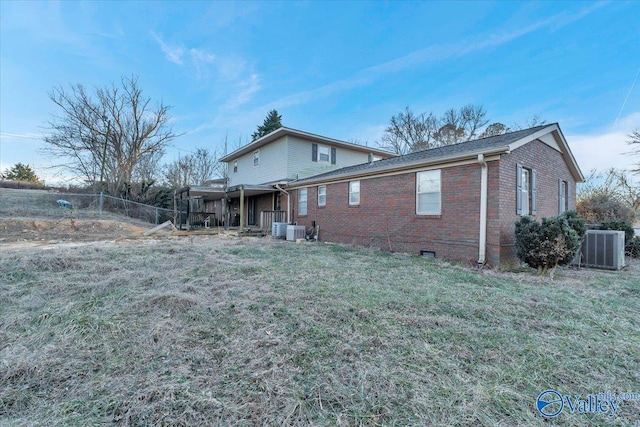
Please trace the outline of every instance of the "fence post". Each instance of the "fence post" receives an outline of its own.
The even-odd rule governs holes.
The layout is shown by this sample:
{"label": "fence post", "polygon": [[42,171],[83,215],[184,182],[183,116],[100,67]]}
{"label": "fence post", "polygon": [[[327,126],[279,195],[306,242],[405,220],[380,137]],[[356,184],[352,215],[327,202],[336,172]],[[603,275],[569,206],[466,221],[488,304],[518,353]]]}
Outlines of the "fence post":
{"label": "fence post", "polygon": [[100,192],[99,199],[99,215],[102,215],[103,211],[103,192]]}
{"label": "fence post", "polygon": [[159,222],[159,210],[157,206],[155,209],[155,224],[157,225]]}

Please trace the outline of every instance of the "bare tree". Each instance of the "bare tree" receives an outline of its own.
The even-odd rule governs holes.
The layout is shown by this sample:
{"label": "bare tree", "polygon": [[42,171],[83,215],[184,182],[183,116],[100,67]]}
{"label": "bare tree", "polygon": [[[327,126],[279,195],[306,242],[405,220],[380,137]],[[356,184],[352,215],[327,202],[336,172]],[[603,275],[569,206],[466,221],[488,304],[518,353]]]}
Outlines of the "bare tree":
{"label": "bare tree", "polygon": [[[629,138],[628,143],[631,145],[638,144],[634,146],[638,148],[631,152],[635,155],[640,155],[640,130],[638,129],[637,129],[628,135]],[[634,173],[640,173],[640,161],[638,164],[638,168],[633,170]]]}
{"label": "bare tree", "polygon": [[202,185],[206,181],[218,177],[223,177],[224,173],[224,165],[218,161],[218,156],[216,151],[212,152],[204,148],[198,148],[195,153],[181,158],[165,166],[165,178],[169,186],[174,188],[178,188],[190,185]]}
{"label": "bare tree", "polygon": [[530,128],[547,124],[547,121],[541,117],[537,115],[532,116],[529,120],[528,118],[524,123],[516,123],[512,126],[513,130],[521,130]]}
{"label": "bare tree", "polygon": [[510,128],[502,123],[496,122],[491,124],[480,134],[480,138],[495,136],[505,134],[511,132]]}
{"label": "bare tree", "polygon": [[393,116],[390,121],[390,125],[386,128],[382,138],[382,142],[378,145],[382,148],[398,154],[406,154],[413,151],[417,151],[432,148],[434,141],[433,136],[437,127],[437,120],[433,114],[416,114],[407,106],[405,111]]}
{"label": "bare tree", "polygon": [[169,142],[177,136],[169,124],[169,107],[161,102],[152,107],[150,98],[144,97],[136,77],[122,77],[120,87],[113,84],[104,88],[97,88],[92,95],[82,84],[70,85],[70,92],[61,87],[55,88],[48,96],[62,110],[49,121],[50,134],[43,139],[47,144],[46,151],[55,156],[72,160],[61,163],[58,167],[65,167],[75,175],[83,178],[89,183],[94,184],[102,179],[110,193],[115,194],[120,193],[130,185],[139,162],[146,157],[162,151]]}
{"label": "bare tree", "polygon": [[435,138],[440,145],[448,145],[471,140],[477,138],[480,133],[480,129],[486,125],[489,121],[486,117],[486,112],[483,106],[470,104],[460,108],[459,110],[451,109],[446,111],[440,121],[440,126],[438,130],[435,134]]}
{"label": "bare tree", "polygon": [[612,168],[603,173],[593,170],[583,183],[578,186],[577,199],[577,207],[578,213],[589,221],[598,222],[620,219],[631,222],[640,216],[640,186],[638,182],[633,182],[627,171]]}

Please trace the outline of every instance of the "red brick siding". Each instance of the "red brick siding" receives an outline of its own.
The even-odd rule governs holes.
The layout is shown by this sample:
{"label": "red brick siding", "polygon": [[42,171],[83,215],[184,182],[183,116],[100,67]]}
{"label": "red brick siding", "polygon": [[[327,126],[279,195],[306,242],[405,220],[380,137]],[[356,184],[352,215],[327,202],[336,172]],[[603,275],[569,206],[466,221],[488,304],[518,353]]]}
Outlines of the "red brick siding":
{"label": "red brick siding", "polygon": [[537,214],[535,218],[539,220],[544,217],[558,216],[558,180],[563,180],[568,182],[570,186],[569,203],[570,209],[575,209],[576,191],[576,182],[560,152],[539,141],[534,141],[519,148],[510,153],[501,156],[500,165],[500,186],[499,190],[500,204],[500,263],[512,263],[517,262],[514,245],[515,239],[515,223],[520,217],[516,212],[516,165],[520,163],[524,167],[537,170]]}
{"label": "red brick siding", "polygon": [[360,206],[348,206],[348,182],[327,184],[327,199],[325,207],[317,207],[317,186],[308,187],[307,216],[299,216],[297,212],[297,190],[293,191],[295,211],[294,220],[308,227],[314,220],[320,228],[320,240],[360,245],[394,251],[418,254],[421,250],[436,251],[436,257],[464,261],[477,262],[478,253],[479,213],[480,190],[480,166],[476,164],[441,169],[441,216],[416,216],[416,173],[412,173],[383,177],[360,179]]}

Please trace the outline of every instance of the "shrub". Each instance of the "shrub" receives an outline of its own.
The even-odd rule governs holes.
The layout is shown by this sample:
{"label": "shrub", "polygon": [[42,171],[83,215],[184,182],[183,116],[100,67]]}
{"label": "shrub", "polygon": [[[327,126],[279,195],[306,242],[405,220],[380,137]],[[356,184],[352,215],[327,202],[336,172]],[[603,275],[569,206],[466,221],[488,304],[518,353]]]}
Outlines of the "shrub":
{"label": "shrub", "polygon": [[609,220],[611,221],[606,221],[601,224],[600,227],[601,230],[617,230],[625,232],[625,244],[629,244],[633,240],[634,236],[634,230],[631,224],[624,220]]}
{"label": "shrub", "polygon": [[559,265],[565,265],[570,263],[579,249],[586,232],[585,221],[574,212],[570,211],[556,217],[543,218],[541,224],[529,217],[524,217],[516,222],[516,249],[518,258],[533,268],[538,268],[541,272],[552,271]]}
{"label": "shrub", "polygon": [[625,250],[625,254],[630,257],[635,258],[640,258],[640,236],[634,236],[630,241],[626,243]]}
{"label": "shrub", "polygon": [[634,217],[634,212],[620,200],[619,196],[605,192],[597,192],[579,200],[577,204],[577,211],[581,217],[585,218],[590,224],[619,220],[632,221]]}

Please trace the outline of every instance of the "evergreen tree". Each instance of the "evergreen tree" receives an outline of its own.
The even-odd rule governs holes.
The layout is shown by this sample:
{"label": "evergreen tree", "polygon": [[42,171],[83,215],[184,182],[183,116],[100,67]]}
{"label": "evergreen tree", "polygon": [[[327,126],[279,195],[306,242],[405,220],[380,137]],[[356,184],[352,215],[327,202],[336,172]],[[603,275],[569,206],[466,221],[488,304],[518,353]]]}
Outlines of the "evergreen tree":
{"label": "evergreen tree", "polygon": [[8,168],[2,176],[4,178],[9,180],[18,181],[23,181],[35,183],[41,183],[40,179],[29,165],[27,165],[20,163],[18,163],[11,168]]}
{"label": "evergreen tree", "polygon": [[264,121],[263,125],[259,125],[256,132],[252,133],[252,140],[258,139],[274,131],[283,126],[281,122],[282,117],[278,113],[275,109],[270,111]]}

